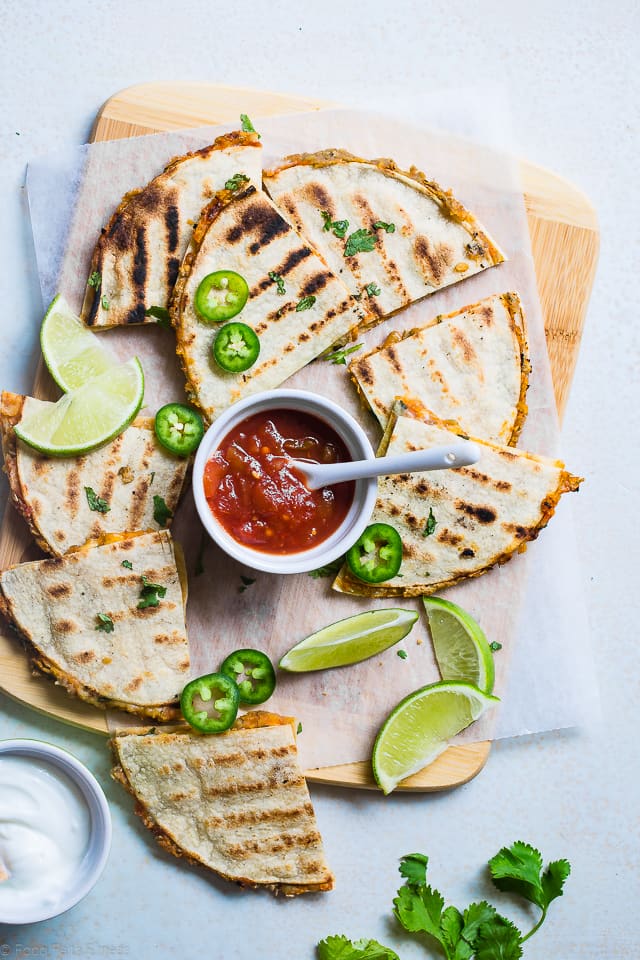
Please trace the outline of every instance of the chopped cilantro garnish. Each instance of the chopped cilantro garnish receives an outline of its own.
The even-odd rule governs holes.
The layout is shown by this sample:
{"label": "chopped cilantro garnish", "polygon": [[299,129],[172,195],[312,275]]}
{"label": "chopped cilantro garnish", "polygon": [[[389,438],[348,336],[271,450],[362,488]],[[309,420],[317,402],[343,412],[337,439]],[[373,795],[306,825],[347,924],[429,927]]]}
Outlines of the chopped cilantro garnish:
{"label": "chopped cilantro garnish", "polygon": [[133,566],[130,560],[123,560],[121,566],[128,569],[133,571]]}
{"label": "chopped cilantro garnish", "polygon": [[388,233],[394,233],[396,228],[394,223],[389,223],[378,220],[373,225],[373,229],[377,230],[381,229]]}
{"label": "chopped cilantro garnish", "polygon": [[489,645],[492,651],[498,651],[502,649],[502,645],[500,642],[496,641],[492,641]]}
{"label": "chopped cilantro garnish", "polygon": [[286,290],[284,280],[282,276],[274,271],[270,271],[268,275],[272,282],[276,284],[277,288],[277,293],[280,295],[286,295]]}
{"label": "chopped cilantro garnish", "polygon": [[359,253],[372,251],[375,247],[377,238],[375,234],[365,229],[358,229],[348,237],[345,245],[344,254],[345,257],[353,256]]}
{"label": "chopped cilantro garnish", "polygon": [[296,312],[304,311],[312,308],[316,301],[316,297],[312,295],[304,297],[300,300],[296,306]]}
{"label": "chopped cilantro garnish", "polygon": [[110,507],[107,501],[96,494],[92,487],[86,486],[84,488],[89,507],[93,511],[100,512],[104,514],[110,511]]}
{"label": "chopped cilantro garnish", "polygon": [[407,659],[408,656],[406,651],[401,649],[397,651],[397,656],[403,660]]}
{"label": "chopped cilantro garnish", "polygon": [[244,173],[238,173],[226,181],[224,187],[231,192],[236,192],[240,187],[244,183],[249,181],[249,179]]}
{"label": "chopped cilantro garnish", "polygon": [[245,591],[249,586],[256,582],[255,578],[251,578],[243,575],[239,578],[241,579],[242,583],[238,590],[241,593]]}
{"label": "chopped cilantro garnish", "polygon": [[437,525],[437,522],[432,509],[430,506],[429,513],[426,524],[422,532],[422,537],[427,537],[433,534]]}
{"label": "chopped cilantro garnish", "polygon": [[101,303],[102,309],[107,310],[109,310],[109,302],[106,296],[101,297]]}
{"label": "chopped cilantro garnish", "polygon": [[[248,115],[244,113],[240,114],[241,125],[241,129],[245,132],[250,132],[257,133]],[[259,139],[261,139],[260,134],[257,134]]]}
{"label": "chopped cilantro garnish", "polygon": [[171,327],[170,315],[168,309],[160,306],[152,306],[145,310],[145,316],[151,317],[157,320],[158,325],[167,328]]}
{"label": "chopped cilantro garnish", "polygon": [[363,344],[359,343],[348,347],[340,349],[322,358],[329,361],[334,365],[346,365],[346,357],[362,348]]}
{"label": "chopped cilantro garnish", "polygon": [[160,599],[165,597],[167,588],[161,585],[149,581],[145,575],[142,575],[142,587],[139,595],[140,599],[137,605],[137,609],[144,609],[148,607],[155,607],[159,606]]}
{"label": "chopped cilantro garnish", "polygon": [[320,211],[324,222],[323,227],[323,231],[332,231],[336,237],[342,240],[345,236],[349,226],[349,220],[341,220],[333,221],[330,214],[325,211]]}
{"label": "chopped cilantro garnish", "polygon": [[153,500],[153,516],[155,521],[163,528],[167,526],[167,521],[173,516],[173,512],[167,505],[164,499],[158,495],[154,495]]}
{"label": "chopped cilantro garnish", "polygon": [[94,629],[109,633],[114,632],[114,623],[112,619],[109,615],[103,613],[99,613],[96,615],[97,623]]}
{"label": "chopped cilantro garnish", "polygon": [[379,296],[381,292],[381,288],[377,286],[375,282],[371,282],[365,286],[364,290],[369,297]]}
{"label": "chopped cilantro garnish", "polygon": [[92,287],[97,290],[101,285],[102,279],[101,274],[97,271],[93,271],[90,276],[87,282],[87,285]]}
{"label": "chopped cilantro garnish", "polygon": [[302,731],[303,727],[301,722],[298,722],[298,723],[296,732],[298,736]]}

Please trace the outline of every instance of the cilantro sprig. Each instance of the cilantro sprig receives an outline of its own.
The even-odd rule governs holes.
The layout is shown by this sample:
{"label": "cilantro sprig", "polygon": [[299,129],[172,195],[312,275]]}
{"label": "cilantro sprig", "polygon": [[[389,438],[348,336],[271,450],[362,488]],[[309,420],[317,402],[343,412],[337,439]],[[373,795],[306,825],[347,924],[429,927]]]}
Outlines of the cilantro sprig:
{"label": "cilantro sprig", "polygon": [[[409,854],[401,858],[399,870],[405,881],[394,900],[394,916],[407,932],[427,937],[429,944],[448,960],[519,960],[523,955],[522,945],[539,929],[546,917],[550,902],[563,895],[563,886],[570,873],[570,864],[564,859],[551,862],[544,869],[542,854],[530,845],[518,840],[509,847],[502,848],[489,862],[490,877],[498,890],[519,896],[540,909],[541,915],[533,927],[524,935],[512,921],[500,914],[494,906],[486,901],[474,902],[462,911],[452,905],[446,906],[443,895],[427,882],[428,856],[419,853]],[[318,960],[400,960],[392,950],[374,941],[365,940],[351,941],[343,936],[331,936],[318,944]]]}
{"label": "cilantro sprig", "polygon": [[346,365],[346,358],[351,354],[358,351],[364,346],[361,342],[348,347],[334,351],[331,353],[323,357],[324,360],[328,361],[333,365]]}
{"label": "cilantro sprig", "polygon": [[168,506],[162,496],[154,495],[153,498],[153,516],[158,525],[163,528],[167,526],[168,520],[173,517],[173,511]]}
{"label": "cilantro sprig", "polygon": [[240,188],[242,184],[248,182],[249,178],[243,173],[235,173],[230,179],[225,182],[224,187],[227,190],[231,192],[235,192]]}
{"label": "cilantro sprig", "polygon": [[91,486],[85,486],[84,488],[89,508],[93,511],[103,513],[103,514],[109,512],[111,508],[108,502],[97,494]]}
{"label": "cilantro sprig", "polygon": [[255,129],[253,125],[251,120],[247,114],[241,112],[240,116],[241,126],[242,131],[247,132],[251,132],[256,133],[259,139],[261,139],[260,135]]}
{"label": "cilantro sprig", "polygon": [[375,247],[377,238],[375,233],[362,228],[357,230],[348,236],[345,244],[344,253],[345,258],[350,257],[362,252],[371,252]]}
{"label": "cilantro sprig", "polygon": [[344,238],[349,227],[349,221],[345,219],[334,221],[331,216],[327,211],[320,211],[323,221],[323,231],[331,231],[338,239],[344,239]]}
{"label": "cilantro sprig", "polygon": [[144,575],[141,576],[142,586],[139,596],[139,601],[137,605],[137,609],[144,609],[150,607],[159,607],[160,599],[165,597],[167,588],[165,586],[152,582]]}

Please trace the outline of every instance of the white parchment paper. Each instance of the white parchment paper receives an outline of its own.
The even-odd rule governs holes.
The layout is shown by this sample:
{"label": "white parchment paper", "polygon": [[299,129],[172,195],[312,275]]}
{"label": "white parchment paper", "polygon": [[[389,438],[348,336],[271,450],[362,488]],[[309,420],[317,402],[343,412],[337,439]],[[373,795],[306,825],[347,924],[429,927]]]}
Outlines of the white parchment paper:
{"label": "white parchment paper", "polygon": [[[410,691],[439,678],[419,600],[369,600],[335,594],[327,580],[301,576],[282,578],[241,568],[203,537],[190,494],[185,495],[172,530],[185,549],[190,583],[188,626],[194,675],[215,670],[230,651],[244,645],[263,648],[276,660],[297,641],[326,624],[372,607],[395,606],[421,609],[420,619],[402,646],[409,656],[402,661],[394,648],[360,665],[310,675],[282,676],[269,707],[295,716],[303,723],[298,745],[305,768],[368,758],[375,733],[390,709]],[[259,120],[267,167],[288,153],[339,146],[365,157],[391,156],[404,168],[414,165],[452,192],[477,216],[508,256],[507,262],[435,294],[366,334],[366,348],[380,344],[392,329],[405,330],[496,292],[517,290],[526,311],[532,368],[528,416],[519,446],[543,454],[558,456],[559,434],[542,319],[516,162],[505,153],[450,135],[423,130],[386,117],[343,109]],[[496,655],[496,694],[502,698],[501,706],[460,737],[469,741],[573,726],[594,713],[596,698],[569,503],[562,502],[551,524],[527,552],[482,577],[446,591],[446,596],[466,607],[479,621],[489,638],[504,645]],[[225,128],[208,128],[90,145],[53,160],[40,161],[29,168],[27,186],[44,303],[60,290],[79,309],[95,240],[124,193],[150,180],[172,157],[208,143]],[[173,332],[146,326],[102,333],[123,358],[137,353],[146,371],[146,404],[153,412],[160,404],[182,396],[183,381],[174,353]],[[289,380],[286,385],[318,391],[338,401],[362,422],[376,444],[380,429],[357,398],[345,368],[317,360]],[[195,574],[201,552],[205,572]],[[247,586],[240,577],[256,579]],[[568,468],[579,474],[579,464]]]}

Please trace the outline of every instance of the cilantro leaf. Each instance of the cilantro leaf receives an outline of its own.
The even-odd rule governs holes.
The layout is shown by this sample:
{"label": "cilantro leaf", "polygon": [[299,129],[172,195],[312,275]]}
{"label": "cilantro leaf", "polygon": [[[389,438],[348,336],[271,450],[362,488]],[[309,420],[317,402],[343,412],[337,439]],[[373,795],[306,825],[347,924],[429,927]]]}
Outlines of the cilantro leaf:
{"label": "cilantro leaf", "polygon": [[244,173],[237,173],[224,183],[224,188],[231,192],[236,192],[242,184],[248,182],[249,178]]}
{"label": "cilantro leaf", "polygon": [[370,297],[379,296],[381,293],[381,288],[377,286],[375,282],[371,282],[365,286],[364,290],[366,294]]}
{"label": "cilantro leaf", "polygon": [[509,847],[503,847],[489,862],[489,867],[492,879],[496,887],[502,891],[516,893],[543,909],[546,905],[540,877],[543,861],[540,852],[526,843],[517,841]]}
{"label": "cilantro leaf", "polygon": [[344,251],[344,258],[349,257],[361,252],[369,252],[374,249],[377,239],[376,235],[370,231],[361,228],[353,233],[347,238]]}
{"label": "cilantro leaf", "polygon": [[92,487],[86,486],[84,488],[88,504],[91,510],[105,514],[111,510],[110,506],[107,501],[96,494]]}
{"label": "cilantro leaf", "polygon": [[396,228],[394,223],[389,223],[379,220],[372,225],[374,230],[382,229],[387,233],[394,233]]}
{"label": "cilantro leaf", "polygon": [[173,517],[173,512],[167,505],[163,497],[154,494],[153,499],[153,514],[154,520],[158,523],[160,527],[166,527],[168,520]]}
{"label": "cilantro leaf", "polygon": [[555,899],[563,895],[563,886],[570,873],[571,869],[569,862],[565,859],[550,862],[542,876],[541,883],[544,896],[547,906]]}
{"label": "cilantro leaf", "polygon": [[[246,132],[250,132],[257,133],[248,115],[244,113],[240,114],[241,127],[242,131]],[[261,139],[260,134],[257,134],[259,140]]]}
{"label": "cilantro leaf", "polygon": [[454,953],[461,939],[461,933],[463,926],[463,920],[462,915],[458,909],[454,906],[449,906],[442,912],[441,925],[441,930],[445,946],[449,954]]}
{"label": "cilantro leaf", "polygon": [[407,659],[408,655],[406,651],[401,649],[397,651],[397,656],[402,659],[405,660]]}
{"label": "cilantro leaf", "polygon": [[133,571],[133,566],[131,561],[127,560],[123,560],[121,566],[128,569]]}
{"label": "cilantro leaf", "polygon": [[101,301],[101,305],[103,310],[109,310],[109,302],[106,296],[102,296]]}
{"label": "cilantro leaf", "polygon": [[96,615],[97,623],[95,629],[106,633],[110,633],[114,631],[114,623],[112,619],[109,615],[103,613],[99,613]]}
{"label": "cilantro leaf", "polygon": [[486,923],[496,917],[497,913],[494,907],[485,901],[477,903],[472,903],[464,912],[463,918],[464,922],[463,928],[461,934],[464,939],[473,945],[477,937],[480,926]]}
{"label": "cilantro leaf", "polygon": [[475,946],[475,960],[519,960],[522,956],[522,935],[516,926],[504,918],[497,915],[494,919],[482,925],[479,930],[479,934]]}
{"label": "cilantro leaf", "polygon": [[155,318],[159,326],[169,329],[171,325],[170,315],[168,309],[160,306],[152,306],[145,310],[145,316]]}
{"label": "cilantro leaf", "polygon": [[427,885],[420,884],[419,886],[411,885],[405,885],[398,890],[398,895],[394,900],[394,914],[405,929],[410,932],[425,932],[434,939],[444,948],[444,941],[441,926],[441,922],[444,900],[441,894],[436,890]]}
{"label": "cilantro leaf", "polygon": [[437,522],[435,516],[431,507],[430,506],[429,513],[426,524],[422,532],[422,537],[427,537],[433,534],[437,525]]}
{"label": "cilantro leaf", "polygon": [[299,721],[297,725],[296,734],[298,735],[302,733],[302,731],[303,727],[302,722]]}
{"label": "cilantro leaf", "polygon": [[318,960],[399,960],[398,955],[392,950],[374,940],[361,939],[357,941],[350,941],[344,936],[331,936],[318,943],[317,951]]}
{"label": "cilantro leaf", "polygon": [[332,231],[336,237],[340,239],[344,238],[349,227],[349,221],[345,219],[341,220],[333,221],[331,215],[325,211],[320,211],[323,221],[323,231]]}
{"label": "cilantro leaf", "polygon": [[346,357],[362,348],[363,344],[359,343],[333,352],[322,358],[325,360],[331,362],[332,365],[346,365]]}
{"label": "cilantro leaf", "polygon": [[492,641],[489,645],[492,651],[496,652],[502,649],[502,645],[500,642],[496,641]]}
{"label": "cilantro leaf", "polygon": [[255,578],[251,578],[243,575],[242,574],[240,578],[243,584],[237,589],[240,593],[244,592],[249,586],[256,582]]}
{"label": "cilantro leaf", "polygon": [[296,306],[296,312],[304,311],[312,308],[315,303],[317,298],[312,295],[304,297],[300,300]]}
{"label": "cilantro leaf", "polygon": [[139,596],[139,601],[137,605],[137,609],[144,609],[148,607],[155,607],[159,606],[160,599],[165,597],[167,588],[159,584],[149,581],[144,574],[141,578],[143,584]]}
{"label": "cilantro leaf", "polygon": [[404,877],[408,884],[422,884],[426,883],[426,874],[428,863],[428,856],[418,853],[406,855],[401,858],[399,870],[400,874]]}
{"label": "cilantro leaf", "polygon": [[274,271],[270,271],[267,276],[276,284],[277,288],[277,293],[280,295],[286,295],[286,290],[284,280],[282,276]]}
{"label": "cilantro leaf", "polygon": [[101,285],[102,279],[101,274],[97,271],[93,271],[87,281],[87,286],[91,286],[97,291]]}

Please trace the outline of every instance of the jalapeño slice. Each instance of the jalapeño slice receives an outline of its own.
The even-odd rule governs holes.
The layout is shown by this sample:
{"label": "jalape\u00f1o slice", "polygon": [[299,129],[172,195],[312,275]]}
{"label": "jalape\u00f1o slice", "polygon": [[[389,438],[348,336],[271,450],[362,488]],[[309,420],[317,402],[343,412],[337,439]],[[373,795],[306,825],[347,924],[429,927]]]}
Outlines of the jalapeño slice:
{"label": "jalape\u00f1o slice", "polygon": [[199,318],[206,323],[217,323],[230,319],[239,313],[246,304],[249,294],[249,289],[246,280],[236,272],[222,270],[210,274],[204,277],[197,288],[194,300],[194,308]]}
{"label": "jalape\u00f1o slice", "polygon": [[239,691],[235,681],[220,672],[202,676],[189,682],[183,690],[180,701],[181,710],[184,718],[193,728],[202,733],[218,733],[229,729],[236,719],[239,703]]}
{"label": "jalape\u00f1o slice", "polygon": [[223,370],[234,373],[246,371],[256,362],[260,351],[260,343],[257,335],[252,328],[242,322],[231,322],[223,326],[218,333],[213,344],[213,354],[216,361]]}
{"label": "jalape\u00f1o slice", "polygon": [[232,678],[238,686],[240,694],[240,702],[247,704],[260,704],[266,701],[274,691],[276,683],[275,670],[268,656],[262,652],[254,649],[241,649],[230,654],[223,662],[220,668],[221,673]]}
{"label": "jalape\u00f1o slice", "polygon": [[158,440],[171,453],[184,457],[188,456],[196,450],[204,434],[204,427],[202,418],[197,411],[183,404],[175,402],[164,405],[157,411],[155,419],[155,433]]}
{"label": "jalape\u00f1o slice", "polygon": [[352,573],[361,580],[368,583],[379,583],[392,578],[398,573],[402,560],[402,541],[400,535],[394,527],[385,523],[375,523],[368,526],[360,537],[347,553],[347,563]]}

